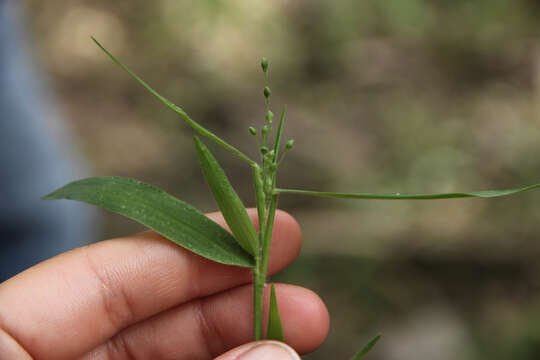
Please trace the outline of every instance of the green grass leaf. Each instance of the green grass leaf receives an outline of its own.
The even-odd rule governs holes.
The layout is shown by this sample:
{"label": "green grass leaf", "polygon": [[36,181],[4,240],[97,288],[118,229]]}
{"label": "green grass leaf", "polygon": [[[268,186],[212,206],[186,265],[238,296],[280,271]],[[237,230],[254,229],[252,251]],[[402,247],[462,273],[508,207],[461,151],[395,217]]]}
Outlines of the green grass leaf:
{"label": "green grass leaf", "polygon": [[251,165],[255,165],[255,162],[233,146],[228,143],[189,117],[185,111],[160,94],[141,78],[109,52],[100,42],[93,37],[90,37],[104,53],[142,86],[154,96],[173,111],[179,115],[196,131],[203,136],[207,137],[233,153]]}
{"label": "green grass leaf", "polygon": [[276,340],[284,342],[284,338],[281,321],[279,313],[276,294],[274,284],[271,284],[271,289],[269,311],[268,325],[266,338],[269,340]]}
{"label": "green grass leaf", "polygon": [[225,173],[217,161],[200,139],[195,136],[195,143],[199,159],[203,172],[216,201],[228,225],[240,246],[246,251],[253,255],[255,255],[259,247],[256,232],[252,222],[249,217],[242,202],[231,185]]}
{"label": "green grass leaf", "polygon": [[511,195],[539,188],[540,184],[536,184],[528,186],[514,189],[494,190],[490,190],[471,192],[442,193],[434,194],[412,194],[390,193],[386,194],[366,193],[349,193],[327,192],[322,192],[305,190],[283,189],[276,189],[275,192],[281,194],[295,194],[325,197],[352,199],[371,199],[394,200],[431,200],[440,199],[463,198],[470,198],[474,197],[479,198],[490,198]]}
{"label": "green grass leaf", "polygon": [[360,360],[364,358],[366,354],[370,351],[379,340],[380,339],[382,335],[378,334],[369,342],[357,353],[350,359],[353,360]]}
{"label": "green grass leaf", "polygon": [[281,144],[282,135],[284,122],[286,112],[286,108],[284,107],[281,114],[279,123],[277,131],[274,145],[275,159],[278,159],[279,151]]}
{"label": "green grass leaf", "polygon": [[254,267],[254,258],[238,246],[232,235],[223,228],[190,205],[150,185],[132,179],[119,177],[93,177],[70,183],[41,198],[46,200],[63,199],[75,200],[95,205],[130,218],[146,226],[188,250],[204,257],[220,263],[245,267]]}

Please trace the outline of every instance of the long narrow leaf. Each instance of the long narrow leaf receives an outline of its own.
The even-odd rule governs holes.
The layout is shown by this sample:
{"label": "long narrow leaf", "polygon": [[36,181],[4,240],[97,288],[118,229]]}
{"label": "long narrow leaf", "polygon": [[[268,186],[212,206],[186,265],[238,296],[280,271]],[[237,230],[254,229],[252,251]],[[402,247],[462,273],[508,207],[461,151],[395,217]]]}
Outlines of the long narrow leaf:
{"label": "long narrow leaf", "polygon": [[284,342],[284,338],[281,320],[280,317],[278,307],[276,294],[274,284],[271,284],[271,289],[269,309],[269,315],[268,322],[267,335],[266,336],[268,340],[276,340]]}
{"label": "long narrow leaf", "polygon": [[252,165],[256,163],[240,151],[210,131],[205,128],[189,117],[185,111],[160,94],[125,65],[122,63],[114,56],[98,41],[94,37],[90,37],[104,53],[108,56],[143,87],[168,107],[173,111],[181,116],[195,131],[217,143],[238,156],[245,161]]}
{"label": "long narrow leaf", "polygon": [[233,237],[222,227],[198,211],[190,205],[150,185],[132,179],[119,177],[93,177],[70,183],[41,198],[46,200],[63,199],[77,200],[98,206],[130,218],[154,230],[179,245],[199,255],[220,263],[245,267],[251,267],[255,264],[252,257],[238,246]]}
{"label": "long narrow leaf", "polygon": [[277,131],[274,145],[275,159],[278,159],[279,151],[280,148],[282,135],[284,122],[286,112],[286,108],[284,107],[281,114],[280,119],[280,120]]}
{"label": "long narrow leaf", "polygon": [[371,199],[394,200],[425,200],[440,199],[463,198],[468,198],[472,197],[485,198],[498,197],[516,194],[522,192],[528,191],[539,188],[540,184],[536,184],[520,188],[499,190],[490,190],[471,192],[442,193],[434,194],[412,194],[390,193],[386,194],[366,193],[349,193],[327,192],[322,192],[305,190],[283,189],[276,189],[275,192],[281,194],[295,194],[325,197],[352,199]]}
{"label": "long narrow leaf", "polygon": [[366,354],[370,351],[379,340],[380,339],[382,335],[378,334],[369,342],[357,353],[350,359],[353,360],[360,360],[364,358]]}
{"label": "long narrow leaf", "polygon": [[228,225],[239,244],[243,249],[253,255],[257,253],[258,247],[257,236],[253,225],[242,202],[236,193],[228,180],[226,175],[221,167],[205,145],[195,136],[195,143],[198,155],[203,172],[216,201]]}

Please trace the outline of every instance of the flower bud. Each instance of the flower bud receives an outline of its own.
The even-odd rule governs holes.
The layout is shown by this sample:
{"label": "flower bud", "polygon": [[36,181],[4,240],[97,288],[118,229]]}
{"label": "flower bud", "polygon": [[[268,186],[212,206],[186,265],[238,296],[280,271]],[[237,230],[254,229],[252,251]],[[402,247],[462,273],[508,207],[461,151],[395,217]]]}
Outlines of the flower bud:
{"label": "flower bud", "polygon": [[253,127],[249,127],[249,133],[250,131],[251,135],[256,136],[257,134],[257,130]]}
{"label": "flower bud", "polygon": [[287,141],[286,146],[285,146],[287,150],[289,150],[293,147],[294,143],[294,139],[291,139]]}
{"label": "flower bud", "polygon": [[268,152],[268,148],[266,146],[262,146],[261,148],[260,146],[260,152],[264,155]]}
{"label": "flower bud", "polygon": [[269,87],[267,86],[265,86],[263,92],[264,96],[267,98],[269,98],[271,94],[271,91]]}
{"label": "flower bud", "polygon": [[265,137],[266,137],[269,131],[269,129],[268,125],[264,125],[261,131],[262,132],[262,136]]}
{"label": "flower bud", "polygon": [[267,122],[271,124],[273,120],[274,116],[273,112],[269,110],[268,110],[265,117],[266,117]]}
{"label": "flower bud", "polygon": [[261,67],[264,73],[265,72],[266,74],[268,67],[268,61],[264,56],[261,61]]}

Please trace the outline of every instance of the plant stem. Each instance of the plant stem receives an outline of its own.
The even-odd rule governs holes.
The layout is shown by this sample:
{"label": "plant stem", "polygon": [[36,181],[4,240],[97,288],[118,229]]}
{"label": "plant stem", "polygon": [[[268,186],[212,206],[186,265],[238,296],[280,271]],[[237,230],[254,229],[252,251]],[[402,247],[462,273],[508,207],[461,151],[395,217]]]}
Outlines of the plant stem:
{"label": "plant stem", "polygon": [[253,174],[255,189],[259,224],[258,245],[258,250],[255,255],[255,267],[253,271],[254,295],[253,293],[254,309],[254,340],[260,340],[262,336],[262,298],[265,280],[265,276],[261,274],[262,263],[261,259],[262,253],[262,245],[264,240],[266,212],[265,203],[265,197],[263,183],[263,177],[262,170],[257,164],[253,166]]}
{"label": "plant stem", "polygon": [[[266,217],[265,198],[263,182],[263,176],[261,168],[257,164],[253,166],[253,175],[255,188],[257,209],[258,213],[259,227],[259,234],[263,233],[263,229]],[[262,241],[259,242],[259,247],[262,246]]]}
{"label": "plant stem", "polygon": [[[279,194],[275,191],[276,187],[276,181],[277,165],[276,161],[281,141],[285,112],[285,107],[282,112],[279,125],[273,146],[273,150],[269,152],[267,147],[264,152],[261,146],[262,165],[252,164],[257,206],[259,225],[258,243],[259,247],[255,257],[256,264],[253,272],[254,294],[254,336],[256,341],[262,339],[262,304],[263,294],[267,276],[270,247],[278,198]],[[266,121],[261,134],[264,148],[268,145],[268,135],[272,128],[273,113],[271,113],[269,100],[270,94],[267,67],[261,62],[263,68],[265,80],[265,86],[264,90],[266,110]]]}
{"label": "plant stem", "polygon": [[266,223],[265,228],[264,236],[262,246],[262,263],[261,272],[266,280],[268,265],[269,256],[272,234],[275,217],[275,213],[277,208],[278,198],[278,194],[272,195]]}
{"label": "plant stem", "polygon": [[[263,185],[264,179],[263,173],[260,167],[256,166],[254,168],[254,177],[259,223],[259,251],[255,255],[256,262],[253,274],[254,292],[254,339],[259,341],[262,337],[262,303],[263,293],[266,281],[268,266],[269,253],[273,228],[277,206],[278,195],[274,193],[271,197],[268,209],[266,207],[266,196]],[[275,174],[272,174],[274,178]]]}
{"label": "plant stem", "polygon": [[254,167],[255,186],[257,197],[257,206],[259,213],[260,230],[258,238],[260,247],[255,259],[256,262],[253,274],[254,290],[254,339],[259,341],[262,337],[262,303],[263,293],[266,281],[268,267],[269,253],[273,228],[277,206],[278,194],[272,195],[268,211],[265,206],[265,198],[262,183],[263,179],[259,177],[260,173],[260,167],[258,172]]}
{"label": "plant stem", "polygon": [[[253,271],[254,289],[254,340],[256,341],[261,340],[262,336],[262,298],[265,282],[265,277],[261,275],[261,254],[257,252],[255,260],[256,264]],[[262,239],[261,234],[258,239]]]}

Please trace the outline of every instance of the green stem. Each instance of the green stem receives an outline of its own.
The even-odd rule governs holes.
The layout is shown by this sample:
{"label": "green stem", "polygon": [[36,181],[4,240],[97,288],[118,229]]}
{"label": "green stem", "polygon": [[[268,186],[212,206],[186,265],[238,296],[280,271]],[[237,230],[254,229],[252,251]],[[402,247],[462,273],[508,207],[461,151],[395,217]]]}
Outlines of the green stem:
{"label": "green stem", "polygon": [[255,260],[256,262],[253,275],[254,290],[254,339],[259,341],[262,337],[262,301],[265,279],[264,275],[261,273],[262,263],[261,258],[262,254],[261,250],[264,239],[266,214],[265,199],[262,169],[257,165],[253,165],[253,174],[255,189],[259,224],[258,245],[258,250],[255,255]]}
{"label": "green stem", "polygon": [[265,280],[266,280],[268,265],[269,256],[272,234],[277,206],[278,200],[278,195],[274,194],[271,198],[267,221],[265,227],[264,237],[262,245],[262,262],[261,273]]}
{"label": "green stem", "polygon": [[[259,233],[262,233],[266,217],[265,198],[263,182],[263,178],[262,169],[257,165],[253,165],[253,175],[255,188],[256,198],[256,202],[258,214],[259,226]],[[259,242],[259,248],[262,244],[262,242]]]}
{"label": "green stem", "polygon": [[262,303],[263,293],[267,275],[269,253],[272,233],[277,206],[278,194],[272,195],[268,211],[265,206],[265,198],[262,184],[261,169],[258,167],[254,168],[255,185],[257,198],[257,206],[259,213],[259,219],[260,225],[259,238],[260,250],[256,255],[256,263],[253,276],[254,288],[254,334],[255,340],[260,340],[262,336]]}
{"label": "green stem", "polygon": [[261,270],[261,257],[259,252],[256,256],[256,264],[254,270],[253,276],[254,284],[254,340],[256,341],[261,340],[262,336],[262,298],[264,287],[265,277],[261,275],[260,268]]}
{"label": "green stem", "polygon": [[[253,276],[254,286],[254,332],[255,340],[260,340],[262,337],[262,306],[263,294],[267,276],[270,247],[271,240],[277,206],[278,195],[275,191],[276,177],[277,167],[275,163],[281,142],[283,124],[285,115],[285,109],[283,109],[274,145],[274,156],[272,157],[262,154],[262,165],[252,165],[256,196],[259,225],[259,250],[256,255],[256,265]],[[267,146],[268,135],[271,129],[272,123],[270,117],[265,126],[269,130],[262,135],[263,145]],[[269,97],[265,94],[265,100],[267,115],[270,113],[270,104]],[[268,76],[267,72],[263,67],[264,73],[266,86],[268,86]]]}

